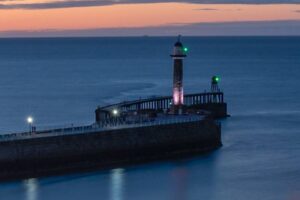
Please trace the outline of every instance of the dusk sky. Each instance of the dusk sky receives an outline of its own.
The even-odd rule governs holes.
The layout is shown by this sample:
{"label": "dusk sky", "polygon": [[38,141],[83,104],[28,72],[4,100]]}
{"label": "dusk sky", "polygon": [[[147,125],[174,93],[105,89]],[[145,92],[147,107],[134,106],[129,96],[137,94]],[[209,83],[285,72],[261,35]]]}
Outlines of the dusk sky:
{"label": "dusk sky", "polygon": [[300,35],[300,1],[293,0],[287,1],[274,0],[270,1],[264,0],[260,1],[242,0],[193,0],[189,1],[139,0],[53,0],[0,0],[0,37],[63,36],[110,36],[153,35],[172,35],[176,34],[195,35]]}

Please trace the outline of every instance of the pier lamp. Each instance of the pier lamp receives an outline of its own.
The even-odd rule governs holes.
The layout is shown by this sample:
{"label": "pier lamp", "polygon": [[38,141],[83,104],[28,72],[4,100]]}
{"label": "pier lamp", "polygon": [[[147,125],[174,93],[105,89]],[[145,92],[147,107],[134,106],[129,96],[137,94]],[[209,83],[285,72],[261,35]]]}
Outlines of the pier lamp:
{"label": "pier lamp", "polygon": [[116,109],[113,109],[112,113],[115,117],[116,116],[119,114],[119,111]]}
{"label": "pier lamp", "polygon": [[29,126],[29,131],[31,134],[32,130],[32,125],[34,120],[33,117],[29,116],[27,118],[27,122]]}
{"label": "pier lamp", "polygon": [[220,81],[220,77],[216,76],[213,76],[213,81],[214,83],[218,83]]}
{"label": "pier lamp", "polygon": [[186,54],[187,53],[189,49],[186,47],[184,47],[183,50]]}
{"label": "pier lamp", "polygon": [[211,92],[215,93],[213,92],[219,92],[220,90],[218,84],[220,80],[220,77],[216,76],[213,76],[211,80]]}
{"label": "pier lamp", "polygon": [[219,77],[215,77],[215,81],[218,82],[219,82],[220,78]]}

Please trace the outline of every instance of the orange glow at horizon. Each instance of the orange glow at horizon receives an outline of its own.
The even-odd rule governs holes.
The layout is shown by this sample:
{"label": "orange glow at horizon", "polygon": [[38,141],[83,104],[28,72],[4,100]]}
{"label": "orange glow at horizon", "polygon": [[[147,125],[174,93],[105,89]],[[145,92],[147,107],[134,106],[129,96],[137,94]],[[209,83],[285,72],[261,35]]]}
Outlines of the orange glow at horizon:
{"label": "orange glow at horizon", "polygon": [[176,3],[154,3],[152,4],[129,4],[105,6],[69,8],[51,9],[36,9],[28,10],[22,9],[0,10],[0,31],[12,31],[23,30],[34,31],[54,29],[64,30],[73,29],[113,28],[124,27],[140,27],[159,26],[172,24],[189,23],[220,22],[253,21],[293,20],[300,20],[300,13],[295,11],[300,9],[300,5],[292,4],[255,5],[231,4],[198,4]]}

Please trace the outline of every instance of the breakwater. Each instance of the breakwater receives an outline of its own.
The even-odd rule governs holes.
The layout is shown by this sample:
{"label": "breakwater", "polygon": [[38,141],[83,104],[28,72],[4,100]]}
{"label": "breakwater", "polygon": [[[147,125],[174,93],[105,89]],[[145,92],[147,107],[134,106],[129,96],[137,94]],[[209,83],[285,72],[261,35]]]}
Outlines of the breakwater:
{"label": "breakwater", "polygon": [[177,156],[208,151],[221,146],[221,126],[211,119],[199,119],[197,120],[186,120],[179,123],[166,123],[143,126],[131,126],[127,128],[117,129],[113,128],[101,131],[83,132],[83,133],[59,135],[52,134],[52,137],[32,137],[29,139],[17,139],[0,141],[0,180],[8,180],[24,178],[44,176],[60,174],[70,172],[82,171],[120,166],[142,162]]}

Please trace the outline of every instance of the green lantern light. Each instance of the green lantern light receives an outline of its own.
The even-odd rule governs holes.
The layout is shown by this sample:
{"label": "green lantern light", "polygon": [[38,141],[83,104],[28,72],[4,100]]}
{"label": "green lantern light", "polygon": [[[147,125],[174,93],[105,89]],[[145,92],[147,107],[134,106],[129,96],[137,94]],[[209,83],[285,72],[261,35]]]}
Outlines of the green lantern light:
{"label": "green lantern light", "polygon": [[217,84],[220,80],[220,77],[216,76],[213,76],[212,78],[212,82]]}
{"label": "green lantern light", "polygon": [[186,47],[184,47],[183,50],[186,54],[188,52],[188,48]]}

